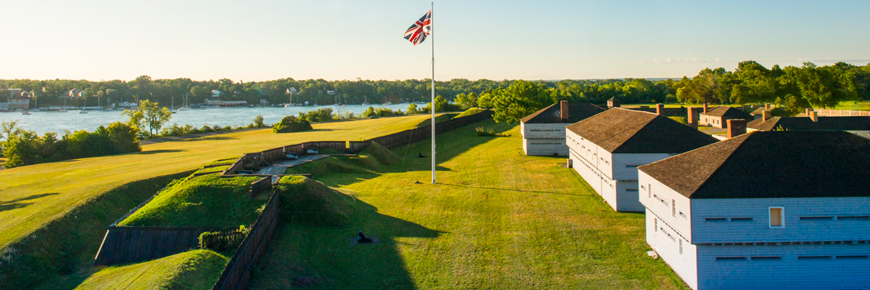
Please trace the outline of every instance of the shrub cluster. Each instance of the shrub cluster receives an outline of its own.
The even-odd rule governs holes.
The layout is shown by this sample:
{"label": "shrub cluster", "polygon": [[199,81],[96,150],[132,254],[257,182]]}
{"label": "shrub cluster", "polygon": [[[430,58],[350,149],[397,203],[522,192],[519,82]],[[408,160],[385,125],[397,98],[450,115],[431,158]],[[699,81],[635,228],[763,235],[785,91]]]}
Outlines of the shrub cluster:
{"label": "shrub cluster", "polygon": [[240,226],[239,230],[235,230],[220,232],[204,232],[198,237],[199,247],[203,249],[209,249],[218,252],[223,252],[227,250],[238,248],[241,243],[250,232],[250,228],[246,228],[245,226]]}
{"label": "shrub cluster", "polygon": [[314,129],[310,126],[310,122],[304,119],[298,118],[295,116],[286,116],[278,123],[273,126],[273,132],[278,133],[284,133],[306,131]]}
{"label": "shrub cluster", "polygon": [[391,116],[401,116],[406,114],[400,110],[393,111],[392,109],[377,107],[377,108],[369,106],[362,114],[363,118],[368,118],[374,116],[384,117]]}
{"label": "shrub cluster", "polygon": [[175,123],[174,122],[171,126],[165,127],[161,130],[159,135],[155,135],[155,137],[163,137],[180,136],[204,133],[231,131],[244,129],[261,128],[267,127],[262,116],[258,115],[253,120],[253,122],[244,127],[238,126],[229,126],[222,127],[218,125],[210,126],[208,124],[204,124],[201,128],[198,128],[188,124],[181,126]]}
{"label": "shrub cluster", "polygon": [[107,127],[101,126],[94,132],[81,130],[73,133],[67,132],[59,139],[55,132],[46,132],[41,138],[36,132],[14,128],[14,124],[7,129],[5,142],[0,145],[3,154],[7,159],[5,167],[10,168],[19,166],[72,159],[142,151],[137,136],[139,129],[126,123],[114,122]]}

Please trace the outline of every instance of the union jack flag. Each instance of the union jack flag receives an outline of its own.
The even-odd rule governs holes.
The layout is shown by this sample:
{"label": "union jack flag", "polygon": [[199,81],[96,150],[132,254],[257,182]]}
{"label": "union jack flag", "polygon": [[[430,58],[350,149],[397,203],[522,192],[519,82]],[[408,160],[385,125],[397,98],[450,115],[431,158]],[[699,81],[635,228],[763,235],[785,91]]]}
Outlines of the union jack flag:
{"label": "union jack flag", "polygon": [[416,45],[421,43],[425,40],[426,36],[430,34],[431,28],[431,18],[432,14],[431,10],[428,12],[411,26],[407,30],[404,34],[404,38]]}

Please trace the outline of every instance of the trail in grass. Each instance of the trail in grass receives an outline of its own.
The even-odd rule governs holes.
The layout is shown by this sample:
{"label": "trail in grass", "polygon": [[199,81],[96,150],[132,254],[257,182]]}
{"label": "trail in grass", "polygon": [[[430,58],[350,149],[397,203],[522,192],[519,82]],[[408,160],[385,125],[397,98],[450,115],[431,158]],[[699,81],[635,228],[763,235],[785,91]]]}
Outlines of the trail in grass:
{"label": "trail in grass", "polygon": [[[619,288],[671,289],[682,287],[671,270],[663,263],[646,257],[647,247],[644,240],[644,215],[613,212],[572,170],[560,166],[566,159],[524,156],[518,127],[485,121],[437,136],[438,160],[437,184],[430,184],[429,158],[415,158],[419,152],[428,155],[429,141],[425,140],[394,150],[400,158],[400,164],[380,167],[367,174],[347,173],[318,175],[314,178],[351,194],[363,204],[377,208],[377,213],[370,217],[357,219],[347,228],[320,228],[286,223],[281,226],[254,280],[254,289],[279,289],[293,284],[294,279],[311,276],[322,277],[311,289],[353,288],[372,289],[392,288],[447,289],[550,289]],[[371,246],[351,246],[348,242],[357,230],[363,230],[384,240],[383,244]],[[498,132],[508,132],[512,137],[477,137],[474,131],[477,126],[492,127]]]}

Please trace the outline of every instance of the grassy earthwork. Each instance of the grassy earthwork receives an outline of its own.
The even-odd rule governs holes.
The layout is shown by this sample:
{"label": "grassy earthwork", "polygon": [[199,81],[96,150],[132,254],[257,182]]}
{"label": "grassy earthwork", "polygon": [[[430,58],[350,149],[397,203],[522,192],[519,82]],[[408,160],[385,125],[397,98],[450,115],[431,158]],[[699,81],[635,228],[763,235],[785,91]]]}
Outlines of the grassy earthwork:
{"label": "grassy earthwork", "polygon": [[[314,131],[274,135],[270,129],[254,130],[143,145],[142,152],[119,155],[78,159],[0,170],[0,230],[0,252],[23,253],[38,253],[34,259],[26,259],[31,265],[25,273],[10,272],[0,264],[0,279],[5,281],[23,287],[57,273],[72,273],[85,266],[93,259],[106,228],[113,221],[157,191],[173,179],[183,177],[213,161],[280,146],[310,141],[335,140],[357,141],[405,130],[427,121],[428,114],[354,121],[313,124]],[[59,258],[64,264],[58,267]]]}
{"label": "grassy earthwork", "polygon": [[[645,255],[649,248],[645,241],[643,214],[616,213],[571,169],[564,168],[565,158],[523,156],[519,126],[494,123],[489,120],[437,135],[438,160],[437,183],[431,185],[430,158],[416,158],[419,152],[429,157],[429,139],[391,150],[399,158],[385,163],[382,154],[369,154],[354,158],[335,157],[320,161],[325,163],[296,169],[316,171],[314,179],[334,189],[332,199],[348,218],[347,225],[323,226],[297,219],[281,224],[254,276],[252,289],[286,289],[297,286],[315,289],[685,289],[683,282],[660,260],[654,260]],[[378,244],[354,246],[353,242],[359,230],[380,240]],[[508,133],[511,137],[477,137],[474,127],[494,128],[497,133]]]}

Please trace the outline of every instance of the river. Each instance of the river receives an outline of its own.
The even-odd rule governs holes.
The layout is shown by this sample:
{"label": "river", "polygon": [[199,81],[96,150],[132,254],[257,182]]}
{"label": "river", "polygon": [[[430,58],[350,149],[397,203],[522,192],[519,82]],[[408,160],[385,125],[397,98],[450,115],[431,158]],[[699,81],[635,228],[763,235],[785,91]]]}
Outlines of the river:
{"label": "river", "polygon": [[[251,123],[256,115],[262,115],[265,123],[269,125],[279,122],[282,117],[323,108],[332,108],[334,112],[351,112],[358,115],[370,106],[355,105],[346,105],[344,106],[319,106],[273,107],[248,107],[193,109],[179,111],[173,115],[167,126],[175,123],[181,125],[189,124],[196,127],[202,127],[205,123],[210,126],[219,125],[223,127],[231,125],[244,126]],[[98,111],[93,109],[86,114],[81,114],[76,109],[65,112],[50,112],[32,111],[30,115],[23,115],[19,112],[0,112],[0,121],[17,121],[18,127],[25,130],[34,131],[41,135],[46,132],[55,132],[62,135],[65,130],[73,131],[82,130],[93,131],[100,126],[104,126],[117,121],[127,121],[120,110]],[[402,104],[380,105],[375,104],[369,105],[375,108],[379,107],[406,112],[409,104]],[[422,107],[426,104],[417,104],[418,107]]]}

